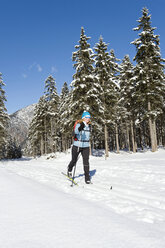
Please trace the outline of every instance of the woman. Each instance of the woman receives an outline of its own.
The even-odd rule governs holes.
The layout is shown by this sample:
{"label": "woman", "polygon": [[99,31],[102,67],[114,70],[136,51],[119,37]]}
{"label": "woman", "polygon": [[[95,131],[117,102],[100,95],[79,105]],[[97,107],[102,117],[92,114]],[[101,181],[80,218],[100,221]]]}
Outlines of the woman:
{"label": "woman", "polygon": [[89,112],[83,112],[82,117],[82,119],[76,122],[76,125],[74,131],[75,135],[74,136],[74,140],[72,150],[72,159],[68,166],[68,173],[67,173],[69,177],[72,177],[72,170],[75,165],[76,167],[76,164],[79,153],[81,153],[83,160],[83,164],[85,177],[85,181],[88,185],[90,183],[89,166],[89,143],[91,127],[90,118],[91,117]]}

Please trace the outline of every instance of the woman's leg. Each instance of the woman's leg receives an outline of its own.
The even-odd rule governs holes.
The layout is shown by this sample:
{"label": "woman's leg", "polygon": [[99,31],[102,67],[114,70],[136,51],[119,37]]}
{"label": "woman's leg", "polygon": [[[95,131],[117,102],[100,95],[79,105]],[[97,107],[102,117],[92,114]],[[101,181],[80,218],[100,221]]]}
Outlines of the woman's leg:
{"label": "woman's leg", "polygon": [[85,147],[84,149],[83,147],[81,154],[82,152],[83,161],[84,171],[85,177],[85,181],[86,183],[90,183],[89,167],[89,147]]}
{"label": "woman's leg", "polygon": [[72,149],[72,159],[69,164],[68,167],[68,172],[72,172],[73,167],[76,165],[77,159],[79,154],[78,149],[78,147],[77,146],[73,146]]}

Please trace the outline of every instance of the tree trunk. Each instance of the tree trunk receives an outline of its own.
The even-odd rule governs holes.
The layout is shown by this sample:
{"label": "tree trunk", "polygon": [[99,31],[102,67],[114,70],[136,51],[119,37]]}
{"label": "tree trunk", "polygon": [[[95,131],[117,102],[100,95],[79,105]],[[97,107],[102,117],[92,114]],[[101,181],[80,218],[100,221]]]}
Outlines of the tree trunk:
{"label": "tree trunk", "polygon": [[130,153],[130,145],[129,132],[129,128],[127,124],[126,125],[126,137],[128,150]]}
{"label": "tree trunk", "polygon": [[158,147],[157,143],[157,139],[156,126],[156,121],[154,119],[153,124],[154,135],[155,147],[155,151],[157,151],[157,145]]}
{"label": "tree trunk", "polygon": [[[152,120],[151,116],[149,116],[149,128],[150,132],[151,146],[152,152],[155,152],[157,149],[157,140],[156,131],[156,127],[155,120]],[[151,105],[149,101],[148,103],[148,110],[150,113],[151,109]]]}
{"label": "tree trunk", "polygon": [[54,148],[53,144],[54,146],[53,142],[54,144],[54,138],[53,140],[54,134],[53,123],[53,119],[52,116],[50,120],[51,132],[50,145],[51,150],[52,154],[54,151],[53,147]]}
{"label": "tree trunk", "polygon": [[40,148],[41,152],[41,157],[44,153],[44,142],[43,135],[41,135],[41,144]]}
{"label": "tree trunk", "polygon": [[163,132],[162,121],[162,117],[160,117],[160,121],[159,130],[159,141],[158,145],[161,146],[163,145]]}
{"label": "tree trunk", "polygon": [[45,154],[47,154],[47,136],[46,123],[46,116],[44,120],[45,134],[45,141],[44,139],[45,147]]}
{"label": "tree trunk", "polygon": [[131,127],[131,131],[132,143],[133,152],[135,153],[136,151],[135,143],[134,138],[134,133],[133,126],[133,122],[132,119],[130,123]]}
{"label": "tree trunk", "polygon": [[109,158],[108,147],[108,137],[107,126],[106,123],[104,128],[105,140],[105,160],[108,156]]}
{"label": "tree trunk", "polygon": [[153,138],[154,133],[153,135],[153,129],[151,117],[149,117],[149,128],[150,132],[151,146],[152,152],[156,151],[155,150],[154,137]]}
{"label": "tree trunk", "polygon": [[115,128],[116,142],[116,152],[119,153],[119,141],[118,128],[116,123]]}

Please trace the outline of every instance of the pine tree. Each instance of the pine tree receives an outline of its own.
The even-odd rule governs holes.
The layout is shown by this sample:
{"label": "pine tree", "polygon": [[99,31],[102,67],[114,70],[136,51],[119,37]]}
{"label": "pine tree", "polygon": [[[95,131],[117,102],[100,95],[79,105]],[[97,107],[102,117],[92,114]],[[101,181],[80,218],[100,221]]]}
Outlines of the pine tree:
{"label": "pine tree", "polygon": [[47,124],[46,120],[47,112],[47,102],[45,98],[45,96],[42,96],[39,101],[35,108],[34,112],[34,116],[31,123],[30,124],[28,137],[29,143],[30,141],[31,152],[34,157],[38,155],[40,155],[47,154],[48,150],[48,146],[47,129]]}
{"label": "pine tree", "polygon": [[3,88],[6,85],[3,82],[2,78],[2,74],[0,72],[0,159],[2,159],[4,155],[3,156],[3,151],[5,146],[7,135],[6,127],[7,123],[7,122],[9,118],[6,112],[7,110],[5,106],[6,99],[5,92]]}
{"label": "pine tree", "polygon": [[31,145],[32,152],[33,156],[46,154],[60,150],[59,148],[60,144],[59,129],[59,98],[56,87],[55,79],[51,76],[50,76],[46,79],[45,84],[45,89],[44,94],[40,99],[36,107],[34,112],[34,116],[29,128],[29,133],[28,138]]}
{"label": "pine tree", "polygon": [[17,159],[22,157],[22,154],[21,147],[17,144],[15,138],[14,140],[10,137],[6,146],[5,153],[5,158],[10,159]]}
{"label": "pine tree", "polygon": [[147,8],[143,8],[142,13],[142,17],[138,21],[139,23],[138,27],[134,28],[135,31],[141,31],[138,38],[132,42],[136,47],[137,53],[134,59],[137,63],[135,69],[136,91],[136,102],[139,107],[140,105],[140,111],[141,115],[144,119],[148,118],[149,123],[150,135],[152,151],[156,151],[157,149],[156,123],[157,116],[162,112],[163,100],[162,94],[164,89],[164,65],[162,64],[165,60],[161,58],[160,50],[159,45],[159,36],[154,34],[154,31],[156,28],[151,27],[151,17]]}
{"label": "pine tree", "polygon": [[70,144],[69,144],[71,140],[72,127],[71,122],[72,124],[72,120],[70,118],[69,104],[70,100],[70,94],[68,86],[66,82],[65,82],[62,88],[60,96],[60,103],[59,112],[60,124],[59,124],[62,141],[62,150],[65,151],[68,149]]}
{"label": "pine tree", "polygon": [[65,82],[62,88],[60,97],[62,101],[66,101],[65,100],[69,93],[69,89],[67,83],[68,82]]}
{"label": "pine tree", "polygon": [[73,76],[73,80],[71,84],[72,89],[71,92],[70,106],[73,119],[74,120],[76,120],[78,116],[80,116],[84,110],[90,111],[92,117],[94,116],[95,108],[99,108],[100,101],[99,103],[96,98],[96,94],[94,94],[94,90],[96,90],[99,85],[95,84],[97,80],[94,75],[94,69],[93,65],[94,61],[93,56],[94,56],[93,51],[90,47],[90,45],[87,41],[91,38],[85,35],[84,29],[82,26],[79,44],[74,47],[78,50],[74,52],[72,58],[75,63],[74,64],[74,68],[76,69],[76,73]]}
{"label": "pine tree", "polygon": [[119,61],[115,58],[114,51],[112,50],[110,51],[110,55],[107,50],[108,46],[105,42],[103,42],[103,37],[100,37],[99,41],[100,42],[96,44],[95,49],[96,55],[95,62],[96,60],[95,66],[96,64],[95,72],[102,90],[100,91],[103,110],[99,113],[102,118],[104,127],[105,145],[105,158],[109,156],[108,153],[108,125],[113,123],[113,125],[115,121],[116,105],[118,100],[117,91],[118,88],[116,82],[116,74],[119,69],[119,65],[115,62]]}
{"label": "pine tree", "polygon": [[59,138],[59,97],[57,91],[55,79],[50,75],[46,80],[45,83],[45,99],[47,103],[47,109],[48,111],[45,117],[45,122],[47,131],[47,137],[49,144],[51,152],[55,152],[58,150]]}
{"label": "pine tree", "polygon": [[130,127],[132,140],[132,144],[133,152],[137,151],[136,150],[135,146],[134,133],[134,129],[133,129],[135,121],[136,111],[136,106],[134,96],[134,71],[134,67],[130,60],[129,55],[126,55],[123,60],[120,66],[120,77],[119,81],[120,85],[120,105],[124,107],[122,108],[125,108],[125,116],[127,144],[129,151],[130,149],[129,130],[129,125]]}
{"label": "pine tree", "polygon": [[107,51],[107,46],[108,46],[103,40],[102,35],[99,40],[99,43],[96,44],[94,49],[95,49],[96,54],[95,61],[95,73],[97,77],[102,90],[100,92],[100,98],[102,101],[103,110],[99,113],[101,118],[103,121],[102,125],[104,125],[105,144],[105,152],[106,158],[108,155],[108,144],[107,125],[107,121],[109,120],[109,116],[107,116],[107,107],[106,100],[108,100],[106,97],[106,85],[108,84],[110,75],[110,65],[109,67],[110,61],[110,56],[108,52]]}
{"label": "pine tree", "polygon": [[116,58],[113,48],[110,51],[110,74],[108,90],[107,95],[109,98],[109,109],[110,109],[109,113],[110,117],[109,122],[114,128],[116,136],[116,149],[118,154],[119,152],[119,138],[118,129],[119,123],[123,114],[123,110],[122,106],[119,105],[119,96],[120,98],[119,91],[119,75],[120,67],[118,63],[121,60]]}
{"label": "pine tree", "polygon": [[45,88],[44,95],[45,93],[45,98],[47,101],[51,101],[52,99],[56,99],[57,101],[58,97],[57,91],[56,84],[55,80],[52,75],[50,75],[45,81]]}

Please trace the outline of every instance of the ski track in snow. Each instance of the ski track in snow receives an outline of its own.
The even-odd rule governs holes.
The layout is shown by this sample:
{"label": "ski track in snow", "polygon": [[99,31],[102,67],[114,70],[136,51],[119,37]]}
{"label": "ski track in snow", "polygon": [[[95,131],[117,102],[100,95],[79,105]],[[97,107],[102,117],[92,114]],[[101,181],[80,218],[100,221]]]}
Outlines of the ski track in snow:
{"label": "ski track in snow", "polygon": [[[56,189],[77,197],[96,202],[103,207],[110,209],[116,213],[127,216],[129,218],[139,221],[150,223],[160,223],[165,221],[165,201],[164,197],[165,193],[165,150],[161,149],[156,153],[146,152],[134,154],[129,154],[125,152],[119,154],[111,153],[108,159],[106,160],[102,157],[90,156],[90,172],[93,184],[86,185],[84,181],[82,159],[80,158],[77,164],[75,181],[80,185],[71,187],[70,188],[71,183],[61,172],[66,172],[71,155],[57,154],[57,158],[47,160],[45,157],[34,159],[25,159],[1,162],[1,167],[4,167],[10,173],[14,173],[38,182],[54,189]],[[110,189],[112,185],[112,190]]]}

